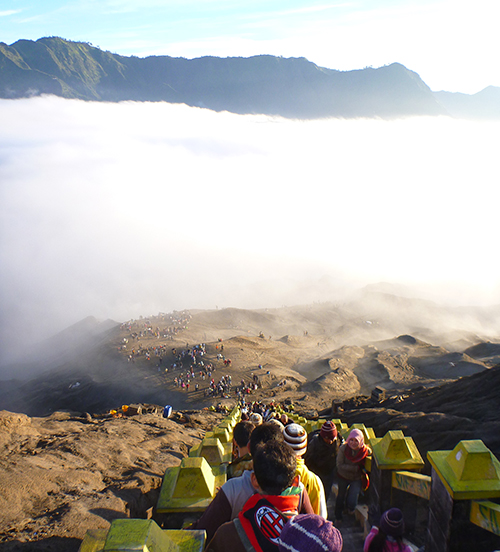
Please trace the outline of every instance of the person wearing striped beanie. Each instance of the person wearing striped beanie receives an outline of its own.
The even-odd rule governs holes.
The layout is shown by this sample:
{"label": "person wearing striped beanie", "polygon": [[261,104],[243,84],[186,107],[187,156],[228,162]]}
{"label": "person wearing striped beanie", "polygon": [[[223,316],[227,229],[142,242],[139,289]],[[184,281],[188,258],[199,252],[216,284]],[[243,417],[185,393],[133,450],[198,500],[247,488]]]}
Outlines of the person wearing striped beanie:
{"label": "person wearing striped beanie", "polygon": [[283,436],[286,444],[293,450],[297,460],[297,469],[296,473],[307,490],[314,512],[326,519],[327,517],[327,511],[325,494],[322,482],[319,476],[307,468],[303,456],[306,452],[307,448],[307,432],[301,425],[293,423],[286,426],[283,432]]}
{"label": "person wearing striped beanie", "polygon": [[286,525],[282,529],[278,543],[279,552],[341,552],[343,547],[343,540],[340,532],[331,522],[326,520],[320,516],[311,514],[305,514],[303,515],[298,515],[288,521]]}
{"label": "person wearing striped beanie", "polygon": [[263,423],[263,419],[261,414],[257,413],[252,413],[250,416],[249,421],[255,425],[256,426],[257,426]]}

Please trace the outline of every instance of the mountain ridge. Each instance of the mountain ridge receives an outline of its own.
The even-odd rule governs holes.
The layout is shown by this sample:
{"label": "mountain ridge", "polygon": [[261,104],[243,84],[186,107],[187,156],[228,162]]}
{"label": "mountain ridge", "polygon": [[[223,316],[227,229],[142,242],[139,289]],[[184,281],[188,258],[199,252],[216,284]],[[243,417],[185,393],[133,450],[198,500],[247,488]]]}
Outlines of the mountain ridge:
{"label": "mountain ridge", "polygon": [[343,71],[321,67],[303,58],[286,58],[268,55],[220,58],[212,56],[189,59],[166,56],[128,57],[102,50],[84,42],[74,42],[56,37],[47,37],[34,41],[21,39],[11,45],[0,43],[0,98],[11,99],[50,94],[66,98],[93,101],[161,101],[241,114],[260,114],[300,119],[373,117],[388,118],[423,115],[431,116],[446,115],[500,117],[500,88],[491,87],[474,96],[456,95],[447,92],[433,93],[418,74],[396,62],[382,67]]}

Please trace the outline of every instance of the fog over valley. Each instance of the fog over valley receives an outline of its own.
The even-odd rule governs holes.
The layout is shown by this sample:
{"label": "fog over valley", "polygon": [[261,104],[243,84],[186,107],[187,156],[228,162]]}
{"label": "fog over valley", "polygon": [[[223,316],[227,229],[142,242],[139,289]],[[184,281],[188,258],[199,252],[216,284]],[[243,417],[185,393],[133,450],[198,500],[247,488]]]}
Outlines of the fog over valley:
{"label": "fog over valley", "polygon": [[2,365],[21,355],[24,348],[90,315],[121,322],[138,316],[183,309],[226,307],[258,308],[344,299],[352,292],[370,283],[391,282],[433,301],[457,305],[492,305],[500,302],[497,214],[499,199],[497,145],[500,123],[465,121],[442,117],[393,120],[347,120],[295,121],[259,116],[243,116],[163,103],[95,103],[40,96],[28,100],[0,100],[0,299],[1,303],[0,344]]}

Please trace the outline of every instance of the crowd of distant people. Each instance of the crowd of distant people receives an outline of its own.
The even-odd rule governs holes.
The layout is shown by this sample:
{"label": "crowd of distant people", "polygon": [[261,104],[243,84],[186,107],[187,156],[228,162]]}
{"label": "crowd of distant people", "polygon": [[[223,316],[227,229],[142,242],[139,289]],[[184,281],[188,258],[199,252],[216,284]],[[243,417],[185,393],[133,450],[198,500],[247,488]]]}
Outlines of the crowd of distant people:
{"label": "crowd of distant people", "polygon": [[[365,492],[370,482],[364,463],[372,451],[364,442],[363,432],[353,428],[344,441],[333,421],[326,421],[321,428],[308,434],[304,428],[288,417],[294,410],[293,401],[287,400],[281,404],[251,400],[250,395],[260,387],[259,375],[253,373],[247,382],[244,378],[234,385],[228,370],[232,364],[224,355],[224,345],[221,338],[215,345],[215,362],[207,361],[207,348],[204,342],[178,350],[164,343],[144,346],[138,340],[155,338],[171,340],[188,325],[192,315],[185,311],[160,316],[158,320],[142,319],[121,325],[130,333],[120,346],[128,352],[128,360],[134,363],[139,357],[169,376],[172,386],[187,391],[202,391],[207,398],[235,398],[241,409],[241,420],[233,429],[233,457],[227,468],[227,479],[201,517],[189,528],[206,530],[207,537],[206,552],[233,552],[237,550],[264,552],[340,552],[343,546],[341,530],[344,516],[354,514],[361,493]],[[400,510],[393,508],[383,513],[366,538],[362,552],[412,552],[403,542],[404,520]],[[332,520],[328,519],[327,503],[335,483],[337,492]],[[222,412],[226,408],[220,402],[214,409]],[[224,372],[219,378],[215,375],[217,368]],[[279,385],[286,385],[285,379]]]}
{"label": "crowd of distant people", "polygon": [[[228,369],[232,368],[232,361],[224,355],[224,345],[223,340],[219,339],[215,346],[215,361],[211,362],[207,360],[207,347],[204,342],[190,346],[187,342],[185,348],[179,349],[166,343],[150,344],[151,338],[164,339],[172,339],[178,332],[187,328],[192,317],[189,311],[175,312],[171,314],[161,314],[156,317],[128,321],[120,327],[130,333],[123,339],[119,349],[127,351],[127,358],[129,362],[134,363],[140,359],[156,367],[158,371],[169,375],[169,380],[174,387],[185,392],[200,391],[205,397],[218,398],[235,398],[240,401],[257,390],[260,386],[259,377],[253,374],[247,382],[243,378],[239,384],[233,385],[231,374],[226,373],[218,378],[214,377],[217,368]],[[147,346],[140,342],[141,337],[146,339]],[[167,327],[160,323],[168,323]]]}

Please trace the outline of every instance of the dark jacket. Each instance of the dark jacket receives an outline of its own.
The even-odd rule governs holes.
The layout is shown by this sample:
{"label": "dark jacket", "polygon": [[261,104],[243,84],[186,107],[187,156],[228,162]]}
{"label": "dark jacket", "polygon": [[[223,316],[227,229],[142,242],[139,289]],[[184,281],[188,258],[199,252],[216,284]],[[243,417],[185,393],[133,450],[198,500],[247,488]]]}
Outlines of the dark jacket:
{"label": "dark jacket", "polygon": [[320,430],[317,430],[309,435],[307,449],[304,458],[307,467],[319,476],[328,475],[333,472],[336,466],[336,461],[338,450],[344,441],[339,435],[331,445],[326,443],[322,438],[320,434]]}

